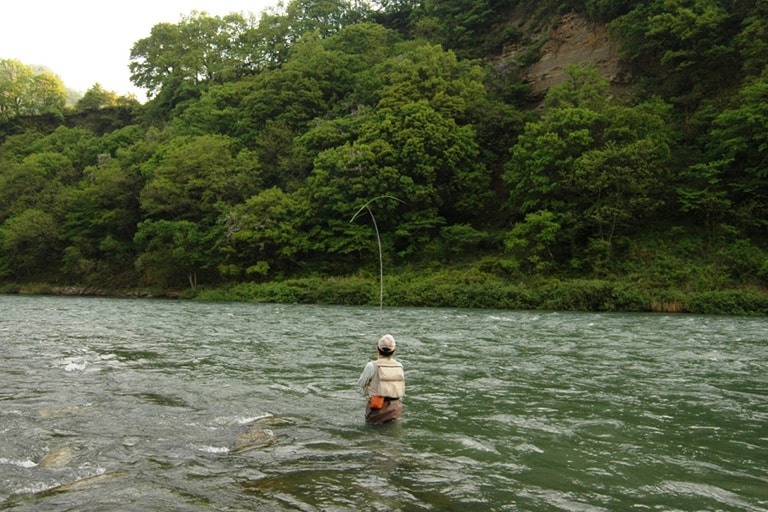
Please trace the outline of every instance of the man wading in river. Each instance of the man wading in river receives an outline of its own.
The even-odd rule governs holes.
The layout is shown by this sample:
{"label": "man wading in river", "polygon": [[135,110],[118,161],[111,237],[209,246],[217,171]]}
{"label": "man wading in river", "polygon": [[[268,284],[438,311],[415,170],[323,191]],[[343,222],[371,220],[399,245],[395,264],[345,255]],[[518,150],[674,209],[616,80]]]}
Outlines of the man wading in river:
{"label": "man wading in river", "polygon": [[386,334],[379,339],[377,345],[378,360],[368,362],[363,371],[358,381],[358,385],[363,388],[363,392],[369,397],[365,417],[367,423],[381,423],[393,420],[402,416],[402,403],[401,399],[404,395],[405,387],[405,380],[403,367],[401,363],[393,358],[396,347],[396,343],[392,335]]}

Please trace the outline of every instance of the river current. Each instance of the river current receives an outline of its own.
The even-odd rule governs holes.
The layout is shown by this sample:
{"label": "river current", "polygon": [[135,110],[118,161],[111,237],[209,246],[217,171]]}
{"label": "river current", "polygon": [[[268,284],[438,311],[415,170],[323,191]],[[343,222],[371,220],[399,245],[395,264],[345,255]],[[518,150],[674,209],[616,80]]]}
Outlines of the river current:
{"label": "river current", "polygon": [[[761,317],[564,313],[441,309],[345,307],[0,295],[0,510],[84,510],[447,511],[768,511],[768,319]],[[402,421],[369,427],[362,420],[365,401],[355,383],[366,362],[375,356],[375,340],[387,331],[395,336],[408,381]]]}

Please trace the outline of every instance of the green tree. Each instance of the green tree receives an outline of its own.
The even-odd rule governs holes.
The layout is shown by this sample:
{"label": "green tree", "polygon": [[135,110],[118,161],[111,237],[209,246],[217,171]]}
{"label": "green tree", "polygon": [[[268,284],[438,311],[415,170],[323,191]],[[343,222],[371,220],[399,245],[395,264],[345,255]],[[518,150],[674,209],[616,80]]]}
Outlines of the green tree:
{"label": "green tree", "polygon": [[92,282],[109,282],[114,285],[121,275],[131,275],[134,256],[134,237],[140,217],[138,197],[143,181],[137,169],[127,166],[121,166],[119,160],[111,158],[108,154],[102,154],[100,163],[96,166],[86,168],[83,179],[77,187],[71,187],[66,194],[61,194],[60,199],[64,203],[65,217],[63,239],[66,244],[64,263],[64,272],[71,278]]}
{"label": "green tree", "polygon": [[600,148],[587,151],[575,162],[573,175],[573,186],[591,200],[591,204],[587,205],[583,212],[586,220],[596,227],[598,239],[610,244],[618,232],[629,227],[631,224],[657,210],[664,198],[652,192],[661,189],[664,185],[670,153],[669,147],[657,139],[651,137],[621,144],[613,141],[608,141]]}
{"label": "green tree", "polygon": [[184,279],[192,289],[197,287],[200,272],[206,270],[212,262],[211,255],[216,234],[201,227],[198,223],[182,220],[146,220],[139,223],[135,238],[138,254],[136,266],[145,284],[166,287],[179,286]]}
{"label": "green tree", "polygon": [[712,0],[655,0],[637,3],[631,11],[611,22],[611,30],[621,39],[623,55],[643,73],[654,78],[650,90],[685,109],[689,115],[702,103],[707,101],[714,95],[727,91],[730,83],[742,74],[742,59],[734,42],[740,31],[739,18],[745,15],[739,2]]}
{"label": "green tree", "polygon": [[59,254],[59,227],[52,215],[39,209],[29,208],[6,220],[0,227],[0,275],[7,275],[19,279],[25,279],[37,274],[44,274],[55,275]]}
{"label": "green tree", "polygon": [[0,120],[8,119],[22,115],[34,115],[46,113],[61,115],[66,102],[67,94],[63,84],[59,77],[49,72],[36,72],[30,67],[17,60],[5,59],[0,59]]}
{"label": "green tree", "polygon": [[201,133],[210,132],[226,134],[238,139],[245,145],[250,145],[253,136],[269,124],[279,123],[295,131],[302,130],[313,119],[327,115],[336,103],[342,102],[352,89],[353,76],[349,58],[338,52],[329,51],[323,48],[323,41],[310,37],[299,45],[296,56],[279,69],[266,70],[249,79],[212,87],[202,95],[200,101],[190,105],[178,117],[178,128],[186,133]]}
{"label": "green tree", "polygon": [[31,91],[33,107],[31,113],[62,115],[65,108],[67,95],[66,89],[61,79],[55,74],[48,72],[44,72],[36,75],[33,80]]}
{"label": "green tree", "polygon": [[47,152],[60,154],[68,159],[72,164],[72,171],[66,174],[60,173],[57,178],[63,183],[68,184],[76,183],[81,178],[83,169],[87,166],[96,164],[99,152],[99,139],[92,131],[82,128],[72,128],[60,125],[51,133],[35,142],[31,149],[35,152]]}
{"label": "green tree", "polygon": [[264,72],[254,79],[252,92],[244,99],[240,106],[251,120],[254,131],[261,129],[270,121],[283,123],[295,130],[302,130],[314,119],[326,116],[334,109],[350,109],[348,96],[353,92],[355,84],[355,72],[359,65],[352,56],[339,51],[326,49],[326,43],[315,34],[308,35],[295,45],[294,56],[280,68]]}
{"label": "green tree", "polygon": [[394,159],[390,165],[412,180],[416,187],[424,187],[418,192],[406,193],[403,198],[406,202],[421,205],[427,210],[434,207],[449,223],[468,221],[490,200],[490,174],[485,166],[478,161],[479,149],[475,129],[471,123],[474,113],[479,112],[485,104],[484,72],[481,68],[471,63],[458,60],[453,52],[443,50],[436,45],[407,43],[396,49],[395,55],[375,68],[376,77],[380,82],[374,111],[361,129],[360,141],[370,143],[376,140],[386,141],[393,149]]}
{"label": "green tree", "polygon": [[270,188],[250,198],[244,203],[235,206],[223,216],[224,236],[220,241],[219,250],[224,258],[218,270],[228,278],[250,278],[283,272],[294,269],[301,258],[307,255],[309,248],[309,241],[304,228],[307,217],[308,207],[305,195],[300,193],[287,194],[278,188]]}
{"label": "green tree", "polygon": [[344,27],[352,25],[363,20],[368,12],[365,3],[345,0],[290,0],[287,4],[280,2],[274,7],[263,12],[256,28],[247,32],[243,39],[244,44],[253,50],[249,60],[253,73],[278,67],[290,61],[295,44],[305,35],[315,33],[322,38],[326,38],[338,32]]}
{"label": "green tree", "polygon": [[85,111],[98,110],[107,107],[116,106],[118,97],[114,91],[107,91],[98,83],[93,85],[77,103],[74,108],[78,111]]}
{"label": "green tree", "polygon": [[5,119],[23,114],[27,110],[29,101],[29,92],[35,74],[31,68],[16,60],[2,59],[0,63],[0,118]]}
{"label": "green tree", "polygon": [[740,224],[750,230],[755,229],[763,235],[768,225],[768,67],[761,77],[745,85],[737,96],[737,104],[734,108],[726,109],[715,118],[707,142],[709,161],[720,169],[713,178],[727,192],[734,216]]}
{"label": "green tree", "polygon": [[[584,236],[602,247],[609,247],[617,233],[631,229],[638,219],[650,216],[662,206],[667,199],[664,193],[671,156],[668,126],[668,108],[663,102],[654,100],[633,107],[610,104],[602,92],[608,86],[594,69],[588,75],[569,67],[571,72],[569,81],[549,91],[546,103],[547,107],[540,121],[529,123],[513,148],[504,178],[511,189],[510,203],[522,216],[546,209],[558,218],[565,236],[573,242]],[[582,85],[586,79],[591,85]]]}
{"label": "green tree", "polygon": [[490,53],[499,53],[505,43],[515,39],[516,32],[507,28],[507,21],[510,17],[516,2],[507,1],[471,0],[428,0],[421,3],[420,7],[425,11],[423,17],[411,15],[412,20],[419,20],[413,23],[413,30],[420,35],[429,35],[433,41],[455,51],[464,58],[483,58]]}
{"label": "green tree", "polygon": [[732,231],[732,226],[726,226],[725,221],[732,209],[732,203],[722,182],[723,169],[729,161],[718,160],[710,162],[692,165],[682,178],[676,190],[682,213],[693,215],[697,223],[703,223],[706,233],[708,250],[714,248],[721,235],[724,231]]}
{"label": "green tree", "polygon": [[485,99],[484,73],[482,68],[471,62],[459,60],[452,51],[444,51],[440,46],[408,41],[399,47],[400,53],[395,52],[395,57],[388,59],[375,69],[379,81],[376,88],[378,95],[378,106],[382,108],[397,108],[409,103],[425,100],[437,112],[460,123],[467,122],[471,112],[482,106]]}
{"label": "green tree", "polygon": [[0,171],[0,221],[19,215],[29,209],[38,209],[49,213],[53,212],[57,197],[62,187],[61,176],[71,176],[73,172],[72,162],[66,157],[58,153],[52,152],[42,152],[29,155],[19,164],[12,163],[3,165]]}
{"label": "green tree", "polygon": [[[149,37],[141,39],[133,45],[130,55],[131,80],[135,85],[146,89],[149,97],[153,97],[166,88],[179,90],[186,84],[194,87],[208,82],[222,82],[237,75],[242,61],[246,60],[247,56],[241,40],[243,33],[251,27],[250,21],[239,14],[230,14],[223,17],[211,16],[204,12],[192,11],[191,16],[184,16],[178,24],[163,23],[153,26]],[[175,91],[166,91],[171,97]]]}
{"label": "green tree", "polygon": [[[407,190],[409,194],[418,195],[412,180],[395,167],[393,148],[385,141],[377,140],[367,143],[347,144],[322,151],[315,160],[312,174],[307,181],[315,227],[312,231],[313,244],[312,249],[317,252],[341,255],[358,255],[373,250],[372,233],[368,229],[349,222],[357,209],[368,200],[381,195],[399,196]],[[423,241],[424,233],[415,233],[412,228],[405,225],[407,221],[396,210],[396,202],[385,201],[376,208],[380,229],[387,234],[386,241],[390,242],[395,226],[399,226],[401,233]],[[441,224],[435,220],[436,210],[423,206],[421,211],[426,215],[421,219],[428,225]]]}
{"label": "green tree", "polygon": [[30,129],[19,134],[6,136],[3,142],[0,146],[0,173],[7,166],[19,163],[26,157],[34,153],[38,141],[46,136],[39,131]]}
{"label": "green tree", "polygon": [[544,108],[553,109],[581,108],[599,112],[609,105],[610,90],[608,81],[594,65],[579,66],[570,64],[566,69],[566,80],[558,86],[550,88],[544,100]]}
{"label": "green tree", "polygon": [[419,205],[427,210],[433,208],[451,222],[472,219],[490,197],[489,176],[483,164],[477,161],[479,151],[473,127],[466,125],[459,125],[455,120],[436,111],[424,100],[405,105],[399,110],[382,109],[369,126],[364,127],[363,141],[380,139],[386,141],[393,149],[392,167],[401,169],[401,173],[413,185],[413,189],[405,193],[403,200]]}
{"label": "green tree", "polygon": [[593,18],[608,21],[624,15],[631,11],[635,4],[632,0],[585,0],[585,6],[588,14]]}
{"label": "green tree", "polygon": [[561,226],[553,212],[543,210],[527,214],[522,222],[516,223],[513,228],[506,236],[504,242],[506,250],[511,257],[507,264],[516,270],[542,272],[554,269],[557,263],[557,248],[562,241],[560,237]]}
{"label": "green tree", "polygon": [[758,77],[768,64],[768,4],[762,1],[750,2],[753,6],[746,14],[742,22],[742,29],[735,39],[735,43],[743,61],[743,71],[747,77]]}
{"label": "green tree", "polygon": [[236,204],[262,188],[258,163],[250,151],[244,150],[232,157],[232,141],[228,137],[212,135],[194,137],[177,137],[160,147],[152,161],[143,167],[147,182],[140,195],[141,207],[147,216],[155,219],[205,221],[209,226],[214,224],[217,216],[219,204]]}
{"label": "green tree", "polygon": [[408,104],[399,109],[382,109],[368,117],[357,140],[322,151],[315,160],[312,173],[308,181],[312,203],[318,210],[318,215],[325,228],[320,232],[327,238],[323,245],[324,250],[349,254],[369,245],[370,235],[347,221],[362,203],[377,196],[393,196],[406,204],[391,202],[377,207],[379,224],[382,230],[395,234],[395,247],[402,255],[417,252],[448,219],[472,219],[488,194],[488,177],[484,167],[476,162],[478,151],[471,126],[457,126],[454,120],[443,116],[431,108],[425,100]]}
{"label": "green tree", "polygon": [[300,138],[300,149],[316,154],[307,183],[322,229],[318,230],[317,249],[331,253],[354,254],[369,250],[371,235],[359,225],[350,225],[347,221],[362,203],[379,196],[393,196],[404,202],[378,205],[376,219],[386,234],[384,242],[402,255],[418,253],[446,222],[466,222],[475,218],[490,198],[490,176],[485,166],[478,162],[479,149],[473,127],[467,123],[470,111],[483,101],[482,70],[458,61],[452,53],[430,45],[407,44],[397,50],[398,57],[389,58],[373,69],[374,76],[365,84],[377,83],[370,108],[358,108],[344,118],[317,124],[315,128]]}

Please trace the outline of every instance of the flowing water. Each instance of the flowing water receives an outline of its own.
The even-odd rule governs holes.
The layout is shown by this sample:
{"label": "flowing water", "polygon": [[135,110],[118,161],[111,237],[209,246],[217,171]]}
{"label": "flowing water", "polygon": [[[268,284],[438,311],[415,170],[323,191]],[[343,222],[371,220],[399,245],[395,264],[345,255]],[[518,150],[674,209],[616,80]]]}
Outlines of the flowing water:
{"label": "flowing water", "polygon": [[[766,318],[497,311],[213,303],[149,300],[0,296],[0,510],[46,510],[487,511],[768,510],[768,322]],[[378,427],[363,424],[364,399],[354,385],[365,363],[373,357],[376,337],[389,331],[398,339],[398,357],[406,367],[407,391],[404,419]]]}

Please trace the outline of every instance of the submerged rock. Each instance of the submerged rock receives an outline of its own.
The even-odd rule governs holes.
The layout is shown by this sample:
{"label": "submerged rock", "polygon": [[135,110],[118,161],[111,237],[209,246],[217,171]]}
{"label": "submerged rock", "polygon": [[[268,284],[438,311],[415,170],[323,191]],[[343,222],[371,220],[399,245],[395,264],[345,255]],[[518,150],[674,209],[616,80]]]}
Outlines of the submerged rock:
{"label": "submerged rock", "polygon": [[40,417],[44,419],[55,419],[76,414],[84,410],[87,406],[75,405],[77,406],[67,406],[59,408],[49,409],[44,409],[40,411]]}
{"label": "submerged rock", "polygon": [[278,438],[271,428],[289,425],[293,423],[285,418],[273,416],[268,416],[259,419],[250,424],[247,430],[235,439],[231,449],[231,453],[240,453],[255,449],[264,448],[277,442]]}
{"label": "submerged rock", "polygon": [[248,450],[266,447],[274,443],[275,441],[275,434],[269,429],[252,428],[247,431],[236,438],[233,444],[231,452],[236,453],[240,453]]}
{"label": "submerged rock", "polygon": [[44,493],[48,494],[52,494],[75,491],[95,485],[101,484],[126,474],[126,471],[113,471],[77,480],[49,489]]}
{"label": "submerged rock", "polygon": [[38,463],[39,467],[51,469],[64,468],[74,457],[74,450],[69,447],[62,447],[51,451],[44,455]]}

